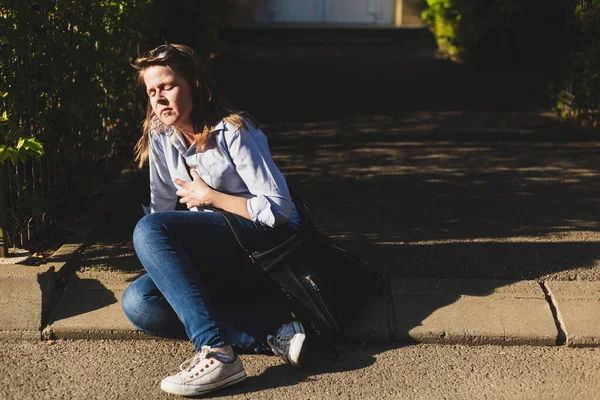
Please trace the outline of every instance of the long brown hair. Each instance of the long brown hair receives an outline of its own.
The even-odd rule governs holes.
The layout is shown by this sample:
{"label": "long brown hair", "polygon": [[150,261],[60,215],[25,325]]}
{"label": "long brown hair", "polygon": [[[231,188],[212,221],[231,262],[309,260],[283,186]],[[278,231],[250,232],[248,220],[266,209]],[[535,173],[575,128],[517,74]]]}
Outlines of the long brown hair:
{"label": "long brown hair", "polygon": [[[167,67],[174,73],[186,80],[192,91],[193,108],[191,114],[191,118],[194,130],[196,147],[202,150],[212,135],[215,125],[223,120],[237,127],[244,126],[244,118],[248,118],[256,125],[256,121],[250,116],[231,105],[218,89],[213,79],[201,58],[188,46],[177,44],[165,44],[157,47],[146,54],[136,59],[132,65],[138,72],[138,85],[145,93],[144,72],[148,67],[159,65]],[[164,128],[164,124],[155,116],[151,106],[150,100],[148,100],[146,115],[142,129],[142,136],[138,141],[135,147],[135,156],[140,168],[148,158],[149,138],[149,130]]]}

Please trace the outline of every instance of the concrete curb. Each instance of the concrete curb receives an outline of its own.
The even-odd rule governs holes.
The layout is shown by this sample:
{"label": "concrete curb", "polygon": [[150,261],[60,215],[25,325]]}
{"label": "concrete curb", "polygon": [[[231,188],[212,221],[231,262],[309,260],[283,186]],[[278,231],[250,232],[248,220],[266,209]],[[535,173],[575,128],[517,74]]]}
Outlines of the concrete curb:
{"label": "concrete curb", "polygon": [[71,237],[51,256],[46,264],[39,266],[31,266],[17,263],[13,264],[7,263],[0,264],[0,338],[25,338],[30,339],[39,338],[44,323],[51,311],[53,300],[53,296],[57,287],[65,284],[71,270],[73,258],[83,249],[92,233],[96,230],[100,223],[115,205],[119,196],[136,175],[136,164],[132,161],[123,169],[110,186],[102,204],[93,217],[78,228],[76,233]]}
{"label": "concrete curb", "polygon": [[29,339],[39,339],[42,323],[51,305],[52,296],[54,291],[56,282],[55,275],[55,264],[37,267],[17,264],[13,265],[7,264],[0,266],[0,338],[12,339],[16,338]]}
{"label": "concrete curb", "polygon": [[[347,331],[348,339],[353,342],[378,343],[418,343],[475,345],[598,346],[600,342],[600,312],[596,311],[600,297],[600,282],[551,282],[545,284],[556,292],[556,298],[569,305],[557,304],[547,296],[544,285],[534,281],[523,281],[423,279],[391,278],[390,289],[386,295],[373,298],[370,304],[362,310]],[[108,339],[123,340],[156,338],[138,332],[126,318],[121,308],[121,299],[126,286],[140,274],[90,270],[74,274],[66,287],[65,295],[52,314],[52,323],[44,330],[43,339]],[[568,342],[561,341],[561,330],[552,307],[557,307],[558,313],[567,322]]]}

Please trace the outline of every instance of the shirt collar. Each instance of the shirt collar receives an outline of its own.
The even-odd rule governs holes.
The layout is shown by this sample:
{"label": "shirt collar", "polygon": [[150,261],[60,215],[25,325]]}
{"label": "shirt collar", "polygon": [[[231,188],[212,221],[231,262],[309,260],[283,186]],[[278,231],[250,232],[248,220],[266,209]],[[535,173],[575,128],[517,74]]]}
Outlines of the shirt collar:
{"label": "shirt collar", "polygon": [[228,130],[226,123],[222,120],[217,124],[216,124],[214,128],[213,127],[212,132],[223,131],[223,132],[227,132]]}
{"label": "shirt collar", "polygon": [[[195,144],[186,149],[185,139],[183,137],[181,132],[174,126],[169,126],[164,132],[167,136],[172,144],[178,151],[178,152],[184,156],[188,155],[192,152],[195,152]],[[227,125],[224,121],[220,121],[219,123],[215,125],[211,132],[216,133],[222,131],[223,133],[228,131]]]}

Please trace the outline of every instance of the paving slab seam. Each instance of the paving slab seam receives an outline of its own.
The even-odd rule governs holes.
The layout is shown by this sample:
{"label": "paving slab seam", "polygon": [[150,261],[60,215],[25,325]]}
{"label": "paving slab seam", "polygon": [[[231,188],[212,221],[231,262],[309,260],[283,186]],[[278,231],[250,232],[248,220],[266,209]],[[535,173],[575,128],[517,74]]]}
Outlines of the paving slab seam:
{"label": "paving slab seam", "polygon": [[556,343],[557,346],[568,346],[569,342],[565,323],[558,307],[557,302],[549,287],[546,284],[544,280],[539,282],[541,288],[545,295],[552,313],[556,326],[558,333]]}
{"label": "paving slab seam", "polygon": [[560,320],[563,325],[569,347],[600,347],[600,282],[568,281],[546,281],[545,284],[551,294],[557,309]]}

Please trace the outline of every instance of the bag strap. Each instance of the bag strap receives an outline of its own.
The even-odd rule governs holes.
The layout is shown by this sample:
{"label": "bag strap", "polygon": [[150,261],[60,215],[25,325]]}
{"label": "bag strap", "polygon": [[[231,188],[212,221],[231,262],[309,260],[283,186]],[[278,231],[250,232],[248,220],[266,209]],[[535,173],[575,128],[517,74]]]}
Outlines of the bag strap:
{"label": "bag strap", "polygon": [[[218,212],[224,217],[230,228],[236,240],[246,255],[254,262],[254,260],[252,256],[252,252],[247,249],[243,244],[241,240],[241,234],[238,223],[230,212],[216,207],[210,206],[203,206],[202,208]],[[189,167],[187,170],[189,176],[191,180],[194,180]]]}
{"label": "bag strap", "polygon": [[296,205],[297,210],[300,216],[300,227],[298,232],[283,242],[267,250],[260,252],[249,250],[243,243],[240,230],[239,225],[232,213],[220,208],[209,206],[204,208],[220,213],[224,217],[240,247],[253,264],[263,259],[267,259],[274,256],[275,258],[262,266],[265,273],[274,267],[280,260],[284,258],[301,244],[304,242],[304,233],[306,229],[312,226],[309,222],[310,220],[306,211],[305,205],[294,198],[292,200]]}
{"label": "bag strap", "polygon": [[[294,190],[292,186],[288,183],[288,189],[299,216],[300,220],[298,233],[294,235],[282,243],[270,249],[260,252],[249,250],[243,243],[240,230],[239,225],[232,213],[223,209],[211,206],[202,207],[222,214],[229,226],[236,240],[243,251],[252,263],[256,263],[258,259],[280,251],[284,253],[275,260],[278,261],[284,257],[301,242],[300,235],[304,236],[308,231],[314,233],[314,226],[308,213],[308,209],[304,203]],[[264,271],[268,271],[275,262],[269,262]],[[282,251],[287,248],[287,251]]]}
{"label": "bag strap", "polygon": [[216,207],[208,206],[204,209],[209,209],[215,212],[219,212],[225,219],[229,226],[235,238],[239,245],[246,255],[251,261],[253,263],[255,262],[255,258],[253,257],[254,253],[246,248],[242,242],[241,238],[241,234],[240,230],[239,225],[232,213],[223,209],[218,208]]}

